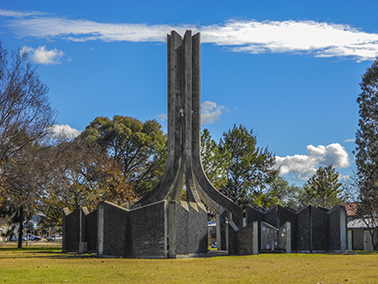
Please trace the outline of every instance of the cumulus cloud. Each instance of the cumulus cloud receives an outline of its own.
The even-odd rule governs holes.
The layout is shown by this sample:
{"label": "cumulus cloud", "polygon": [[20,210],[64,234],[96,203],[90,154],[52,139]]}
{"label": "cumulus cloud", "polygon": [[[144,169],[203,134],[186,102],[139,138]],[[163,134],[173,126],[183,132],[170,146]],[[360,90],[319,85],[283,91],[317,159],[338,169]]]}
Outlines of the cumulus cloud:
{"label": "cumulus cloud", "polygon": [[230,21],[222,24],[207,26],[183,25],[168,25],[164,24],[156,25],[120,23],[119,24],[94,22],[89,20],[75,20],[57,17],[39,15],[38,12],[29,13],[22,13],[4,10],[0,10],[0,16],[14,17],[7,21],[7,27],[11,27],[18,36],[23,37],[53,38],[57,37],[72,41],[88,41],[92,40],[111,41],[125,41],[138,42],[142,41],[165,42],[167,33],[173,30],[183,34],[186,29],[190,29],[194,32],[202,32],[202,42],[228,47],[229,52],[243,52],[255,54],[264,53],[304,53],[319,57],[350,57],[358,61],[373,60],[378,56],[378,33],[368,33],[345,24],[338,24],[310,21],[257,21],[253,20],[245,21]]}
{"label": "cumulus cloud", "polygon": [[201,123],[204,124],[209,124],[213,123],[219,119],[222,114],[225,110],[225,107],[221,105],[217,105],[215,102],[207,101],[206,101],[201,104]]}
{"label": "cumulus cloud", "polygon": [[67,125],[60,125],[56,124],[52,126],[51,126],[49,130],[51,136],[56,139],[72,139],[80,135],[81,131],[78,130],[66,124]]}
{"label": "cumulus cloud", "polygon": [[327,166],[331,164],[337,168],[344,168],[349,166],[349,156],[344,147],[337,143],[334,143],[327,146],[320,145],[316,147],[312,145],[307,145],[307,151],[308,155],[298,155],[282,157],[276,156],[276,167],[280,167],[280,174],[284,175],[289,174],[294,174],[296,178],[303,180],[307,179],[309,175],[313,175],[316,171],[317,167],[322,166]]}
{"label": "cumulus cloud", "polygon": [[60,58],[63,57],[64,53],[63,52],[56,49],[57,48],[50,50],[46,50],[46,46],[41,46],[36,49],[30,47],[24,46],[22,50],[21,49],[21,53],[27,53],[30,59],[32,59],[35,63],[47,65],[48,64],[60,64]]}

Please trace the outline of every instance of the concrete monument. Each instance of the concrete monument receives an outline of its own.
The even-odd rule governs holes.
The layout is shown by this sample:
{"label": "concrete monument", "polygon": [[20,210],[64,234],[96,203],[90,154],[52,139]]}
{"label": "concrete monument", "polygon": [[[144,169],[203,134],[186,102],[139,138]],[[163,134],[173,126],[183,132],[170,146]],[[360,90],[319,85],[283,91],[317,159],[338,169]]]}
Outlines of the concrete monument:
{"label": "concrete monument", "polygon": [[[165,171],[158,185],[147,195],[129,209],[104,201],[100,202],[96,210],[90,213],[85,207],[72,212],[65,208],[63,214],[63,251],[95,252],[100,256],[148,258],[171,258],[206,255],[208,247],[207,210],[205,205],[216,213],[218,249],[228,249],[230,254],[256,254],[262,251],[280,251],[284,252],[299,251],[313,252],[318,251],[341,251],[347,248],[345,207],[337,207],[330,211],[309,206],[298,212],[278,206],[266,210],[247,207],[244,211],[245,223],[243,227],[243,209],[213,187],[207,178],[201,163],[200,148],[201,117],[200,104],[201,99],[200,88],[200,33],[193,35],[187,30],[183,38],[173,30],[167,38],[168,58],[168,151]],[[186,201],[182,200],[182,189],[186,190]]]}
{"label": "concrete monument", "polygon": [[[201,164],[200,149],[200,100],[200,33],[193,35],[187,30],[183,38],[173,30],[167,38],[168,54],[168,148],[166,169],[159,183],[150,193],[129,209],[123,208],[107,202],[101,202],[96,211],[89,214],[87,209],[81,209],[77,212],[64,211],[64,232],[63,251],[79,250],[95,251],[101,256],[146,257],[174,257],[204,255],[208,250],[207,226],[207,212],[205,204],[217,215],[218,228],[225,228],[225,214],[235,226],[242,226],[242,208],[216,190],[208,180]],[[225,230],[219,230],[216,242],[226,249],[226,237]],[[187,201],[181,201],[182,189],[186,189]],[[86,228],[92,228],[92,232],[86,232]],[[84,236],[91,236],[90,240]]]}

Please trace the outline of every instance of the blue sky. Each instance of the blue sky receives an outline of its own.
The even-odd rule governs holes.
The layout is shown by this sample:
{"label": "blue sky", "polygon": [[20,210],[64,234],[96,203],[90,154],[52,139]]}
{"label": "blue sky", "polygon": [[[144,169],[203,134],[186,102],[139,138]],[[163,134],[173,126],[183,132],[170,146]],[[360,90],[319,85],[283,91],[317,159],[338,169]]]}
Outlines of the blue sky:
{"label": "blue sky", "polygon": [[48,95],[52,105],[58,112],[56,129],[79,133],[97,116],[127,115],[142,120],[157,119],[166,131],[167,91],[166,36],[173,28],[182,34],[187,29],[201,32],[202,112],[203,128],[207,127],[216,141],[235,124],[242,124],[254,131],[259,145],[275,153],[283,175],[291,183],[302,184],[321,165],[332,163],[344,178],[351,175],[355,165],[353,161],[354,139],[358,124],[358,110],[356,99],[360,91],[359,84],[364,73],[378,55],[378,1],[129,1],[14,1],[0,1],[0,39],[5,50],[26,50],[31,60],[40,65],[38,71],[41,79],[50,89]]}

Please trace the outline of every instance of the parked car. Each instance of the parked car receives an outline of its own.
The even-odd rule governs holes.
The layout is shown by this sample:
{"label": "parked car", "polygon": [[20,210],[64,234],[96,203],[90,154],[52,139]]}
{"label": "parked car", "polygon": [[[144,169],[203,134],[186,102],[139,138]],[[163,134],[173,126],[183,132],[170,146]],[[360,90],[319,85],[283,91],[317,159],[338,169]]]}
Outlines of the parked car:
{"label": "parked car", "polygon": [[[7,239],[12,242],[17,242],[18,241],[18,237],[14,237]],[[26,237],[24,235],[22,238],[22,241],[26,241]]]}
{"label": "parked car", "polygon": [[28,239],[31,241],[40,241],[41,239],[41,238],[32,234],[28,234]]}
{"label": "parked car", "polygon": [[62,240],[62,236],[58,234],[59,235],[54,235],[48,238],[47,239],[48,242],[61,242]]}

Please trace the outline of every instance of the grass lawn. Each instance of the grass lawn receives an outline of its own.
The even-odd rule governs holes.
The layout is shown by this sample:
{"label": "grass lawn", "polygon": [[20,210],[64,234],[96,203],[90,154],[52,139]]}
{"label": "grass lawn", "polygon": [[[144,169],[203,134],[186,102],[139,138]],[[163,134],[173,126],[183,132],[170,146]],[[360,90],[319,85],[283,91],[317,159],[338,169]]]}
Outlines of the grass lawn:
{"label": "grass lawn", "polygon": [[134,259],[100,258],[90,255],[62,254],[61,247],[51,246],[33,246],[17,250],[14,246],[4,246],[0,245],[0,283],[191,283],[322,283],[378,283],[378,253],[358,253],[342,255],[330,254],[263,254],[255,256],[230,256],[207,258],[177,259]]}

